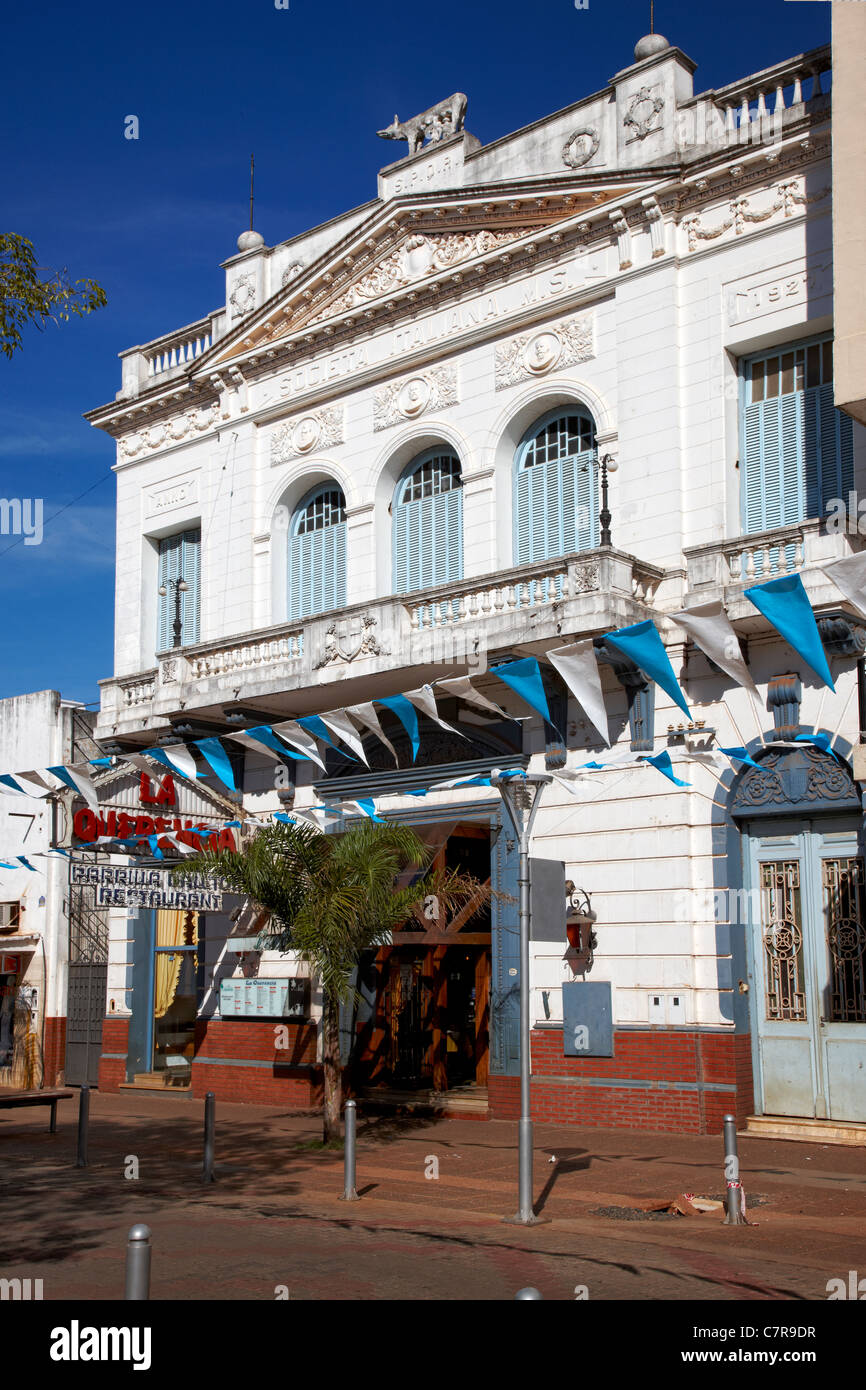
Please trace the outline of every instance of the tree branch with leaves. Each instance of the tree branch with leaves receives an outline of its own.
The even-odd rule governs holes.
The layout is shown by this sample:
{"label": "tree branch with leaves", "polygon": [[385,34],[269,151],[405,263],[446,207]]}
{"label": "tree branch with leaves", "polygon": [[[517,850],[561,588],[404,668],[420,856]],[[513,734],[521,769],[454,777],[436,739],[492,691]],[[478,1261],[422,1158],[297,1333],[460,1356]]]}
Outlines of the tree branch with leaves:
{"label": "tree branch with leaves", "polygon": [[32,242],[25,237],[12,233],[0,233],[0,349],[9,359],[23,346],[22,330],[31,323],[42,331],[48,322],[59,323],[68,321],[71,316],[82,317],[108,304],[106,291],[92,279],[69,281],[66,270],[46,273],[39,267]]}

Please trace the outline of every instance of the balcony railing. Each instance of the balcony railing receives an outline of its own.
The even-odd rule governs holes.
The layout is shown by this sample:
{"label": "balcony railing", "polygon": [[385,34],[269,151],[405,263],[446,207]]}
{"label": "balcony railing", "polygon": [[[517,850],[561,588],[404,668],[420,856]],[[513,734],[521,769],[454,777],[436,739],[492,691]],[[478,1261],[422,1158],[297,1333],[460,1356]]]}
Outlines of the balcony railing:
{"label": "balcony railing", "polygon": [[831,82],[831,49],[828,45],[783,62],[721,88],[702,93],[680,107],[682,117],[692,116],[693,127],[683,143],[687,145],[718,144],[767,143],[780,134],[786,112],[802,115],[807,105],[829,94]]}
{"label": "balcony railing", "polygon": [[752,583],[803,570],[860,551],[863,543],[859,536],[825,531],[820,517],[757,534],[712,542],[685,550],[688,590],[694,599],[701,595],[710,597],[729,588],[743,588]]}
{"label": "balcony railing", "polygon": [[[103,681],[98,735],[111,738],[170,720],[179,709],[189,718],[196,710],[217,713],[225,703],[316,690],[322,710],[339,703],[341,692],[327,688],[347,677],[357,678],[361,691],[368,681],[435,664],[447,667],[476,664],[483,653],[517,649],[525,641],[599,632],[644,618],[665,576],[665,571],[608,546],[594,550],[485,575],[410,595],[375,598],[295,623],[158,653],[157,669]],[[679,597],[682,579],[675,578],[669,601]]]}

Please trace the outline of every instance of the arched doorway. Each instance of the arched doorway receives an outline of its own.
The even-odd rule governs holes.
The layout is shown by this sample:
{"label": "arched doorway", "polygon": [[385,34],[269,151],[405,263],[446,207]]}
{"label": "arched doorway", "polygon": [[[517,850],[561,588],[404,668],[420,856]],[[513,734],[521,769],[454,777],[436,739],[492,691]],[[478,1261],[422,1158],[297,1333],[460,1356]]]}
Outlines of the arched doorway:
{"label": "arched doorway", "polygon": [[760,756],[760,768],[746,768],[732,788],[731,812],[743,831],[744,903],[751,976],[751,1013],[757,1108],[763,1114],[850,1122],[866,1120],[866,911],[863,822],[858,789],[844,763],[813,745],[775,746]]}

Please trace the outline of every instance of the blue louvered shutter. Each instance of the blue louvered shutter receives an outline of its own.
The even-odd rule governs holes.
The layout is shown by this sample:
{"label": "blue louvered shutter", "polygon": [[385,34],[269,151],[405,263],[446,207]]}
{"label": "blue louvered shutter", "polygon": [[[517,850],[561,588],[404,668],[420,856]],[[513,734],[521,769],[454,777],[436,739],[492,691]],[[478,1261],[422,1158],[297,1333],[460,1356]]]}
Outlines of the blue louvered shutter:
{"label": "blue louvered shutter", "polygon": [[804,426],[807,517],[825,515],[830,498],[842,498],[847,503],[849,490],[853,488],[853,431],[851,418],[834,407],[832,382],[808,390],[804,394]]}
{"label": "blue louvered shutter", "polygon": [[585,434],[592,433],[592,422],[586,417],[571,414],[535,426],[532,438],[519,452],[515,490],[515,549],[517,565],[554,558],[597,546],[599,541],[598,498],[596,453],[594,448],[573,449],[575,427]]}
{"label": "blue louvered shutter", "polygon": [[[393,509],[393,580],[395,593],[407,593],[462,579],[463,571],[463,523],[462,492],[457,461],[448,456],[427,456],[414,464],[398,488]],[[424,465],[428,465],[430,486],[434,489],[431,495],[416,495],[426,490],[416,480],[421,478]]]}
{"label": "blue louvered shutter", "polygon": [[[764,395],[764,367],[773,372],[769,398],[746,403],[743,415],[743,522],[745,534],[753,534],[825,515],[830,498],[845,498],[853,483],[853,433],[850,419],[834,407],[830,340],[821,343],[784,348],[752,362],[745,388],[748,394],[756,375],[760,383],[758,394]],[[786,360],[794,365],[789,369],[796,387],[775,395]],[[776,568],[777,555],[772,555],[772,568]]]}
{"label": "blue louvered shutter", "polygon": [[187,585],[187,590],[181,594],[181,646],[189,646],[199,641],[200,611],[200,529],[195,529],[164,538],[159,543],[158,585],[167,589],[166,595],[159,595],[157,650],[162,651],[173,647],[174,638],[175,594],[174,581],[182,577]]}
{"label": "blue louvered shutter", "polygon": [[343,493],[332,487],[321,488],[301,504],[293,519],[288,548],[289,619],[293,621],[345,606],[346,600],[346,528]]}

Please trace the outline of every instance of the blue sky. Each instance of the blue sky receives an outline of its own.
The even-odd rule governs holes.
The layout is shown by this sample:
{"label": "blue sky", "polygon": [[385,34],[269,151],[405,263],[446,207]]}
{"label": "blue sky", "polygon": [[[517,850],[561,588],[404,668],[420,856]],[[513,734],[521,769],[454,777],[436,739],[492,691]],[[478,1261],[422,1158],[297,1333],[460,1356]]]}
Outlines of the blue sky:
{"label": "blue sky", "polygon": [[[576,10],[573,0],[463,0],[456,6],[292,0],[286,11],[265,0],[122,4],[93,0],[84,6],[49,2],[7,9],[3,27],[7,56],[0,100],[4,178],[2,229],[31,237],[42,265],[97,279],[108,290],[109,306],[88,318],[26,334],[24,348],[11,363],[0,357],[0,497],[44,498],[44,540],[29,546],[0,534],[0,697],[49,687],[90,704],[98,700],[97,681],[113,672],[114,442],[81,419],[82,412],[111,400],[121,384],[117,352],[197,319],[222,301],[224,261],[247,223],[249,155],[256,157],[256,227],[272,245],[376,195],[376,171],[406,148],[376,139],[396,110],[403,120],[457,90],[468,93],[467,127],[485,143],[597,90],[631,60],[634,42],[649,29],[649,0],[589,0],[589,9]],[[819,0],[656,0],[655,27],[696,61],[695,91],[718,86],[829,40],[830,5]],[[124,140],[124,117],[139,116],[140,140]]]}

